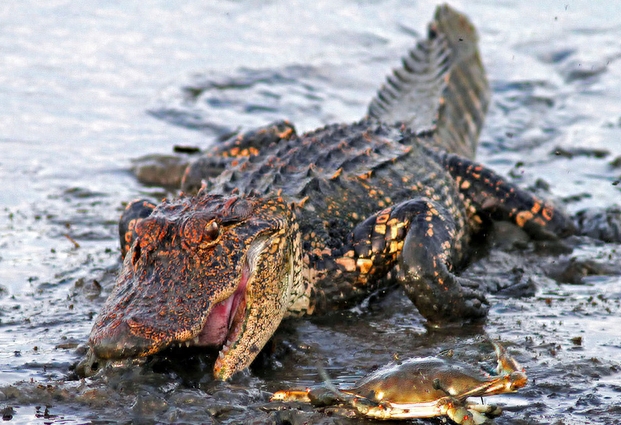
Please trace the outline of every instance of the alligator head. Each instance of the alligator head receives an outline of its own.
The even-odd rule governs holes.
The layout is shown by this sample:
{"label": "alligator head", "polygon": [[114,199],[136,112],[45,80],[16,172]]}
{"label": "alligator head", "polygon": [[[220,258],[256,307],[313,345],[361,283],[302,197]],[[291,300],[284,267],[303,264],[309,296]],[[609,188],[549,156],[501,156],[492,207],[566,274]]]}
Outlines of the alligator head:
{"label": "alligator head", "polygon": [[171,345],[222,346],[214,368],[215,377],[224,380],[249,365],[278,327],[290,303],[291,289],[300,274],[296,270],[300,264],[299,233],[294,214],[282,199],[250,196],[223,196],[200,193],[196,196],[163,203],[135,226],[135,238],[126,256],[117,283],[92,329],[89,342],[94,355],[102,359],[119,359],[152,355]]}

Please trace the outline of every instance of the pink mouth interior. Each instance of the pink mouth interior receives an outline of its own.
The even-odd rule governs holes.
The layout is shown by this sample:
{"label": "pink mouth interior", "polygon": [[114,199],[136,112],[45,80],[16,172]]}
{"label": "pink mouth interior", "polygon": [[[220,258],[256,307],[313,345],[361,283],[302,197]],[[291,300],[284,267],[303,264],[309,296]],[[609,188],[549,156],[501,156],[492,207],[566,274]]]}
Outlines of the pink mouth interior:
{"label": "pink mouth interior", "polygon": [[244,314],[238,314],[237,310],[245,299],[245,292],[249,276],[249,270],[244,267],[239,285],[235,292],[229,298],[214,305],[205,323],[204,327],[198,336],[199,340],[197,345],[210,346],[218,346],[224,344],[235,319],[239,320]]}

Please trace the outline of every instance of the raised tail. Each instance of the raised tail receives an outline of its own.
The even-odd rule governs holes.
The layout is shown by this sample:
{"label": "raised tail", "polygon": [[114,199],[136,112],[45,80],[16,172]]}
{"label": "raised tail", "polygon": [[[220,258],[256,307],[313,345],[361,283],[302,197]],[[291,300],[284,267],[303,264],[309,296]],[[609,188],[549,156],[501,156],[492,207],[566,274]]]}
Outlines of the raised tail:
{"label": "raised tail", "polygon": [[384,122],[404,124],[414,132],[432,134],[434,145],[444,150],[469,158],[474,158],[478,138],[489,103],[490,93],[488,82],[478,52],[478,38],[475,28],[466,17],[446,5],[437,7],[434,19],[430,24],[428,38],[420,41],[403,59],[403,65],[392,73],[371,102],[368,109],[368,116]]}

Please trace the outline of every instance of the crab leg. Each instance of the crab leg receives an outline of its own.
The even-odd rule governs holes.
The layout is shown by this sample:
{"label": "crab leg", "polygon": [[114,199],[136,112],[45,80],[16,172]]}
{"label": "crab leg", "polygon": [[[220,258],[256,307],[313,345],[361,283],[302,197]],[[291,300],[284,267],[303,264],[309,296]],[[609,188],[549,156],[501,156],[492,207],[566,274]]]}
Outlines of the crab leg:
{"label": "crab leg", "polygon": [[308,388],[305,390],[280,390],[275,392],[270,399],[270,402],[277,401],[281,401],[286,402],[295,401],[307,403],[311,402],[309,395],[310,389]]}
{"label": "crab leg", "polygon": [[408,419],[427,418],[445,415],[443,406],[448,405],[453,405],[453,401],[449,396],[440,400],[430,402],[404,403],[398,403],[384,402],[378,403],[365,398],[355,398],[351,401],[351,405],[361,414],[365,416],[383,420],[396,419]]}
{"label": "crab leg", "polygon": [[392,403],[388,402],[376,403],[364,398],[354,399],[351,404],[360,413],[365,416],[383,420],[398,419],[414,419],[447,416],[456,423],[462,425],[477,425],[481,424],[487,420],[486,413],[495,414],[499,409],[495,406],[488,406],[468,403],[464,405],[461,401],[453,397],[445,397],[435,401],[423,403]]}

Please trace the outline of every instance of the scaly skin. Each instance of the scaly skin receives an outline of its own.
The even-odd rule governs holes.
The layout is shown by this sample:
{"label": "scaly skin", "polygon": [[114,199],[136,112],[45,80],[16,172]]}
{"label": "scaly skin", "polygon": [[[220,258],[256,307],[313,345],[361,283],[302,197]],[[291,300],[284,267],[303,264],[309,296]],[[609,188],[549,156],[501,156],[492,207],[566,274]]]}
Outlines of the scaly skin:
{"label": "scaly skin", "polygon": [[91,351],[99,358],[112,359],[150,355],[174,344],[223,346],[214,370],[216,378],[225,379],[248,366],[285,317],[317,313],[353,305],[379,287],[396,281],[432,325],[484,319],[488,308],[487,299],[469,282],[454,273],[467,262],[467,247],[472,236],[481,230],[486,217],[511,221],[535,236],[553,237],[574,232],[571,220],[551,205],[509,183],[472,159],[488,102],[489,90],[476,45],[476,33],[466,18],[445,6],[438,8],[427,39],[418,43],[371,103],[367,118],[352,124],[332,125],[298,136],[290,123],[282,122],[243,134],[218,146],[187,169],[183,185],[184,196],[156,207],[145,200],[129,204],[120,225],[124,264],[116,286],[93,327],[90,338]]}

